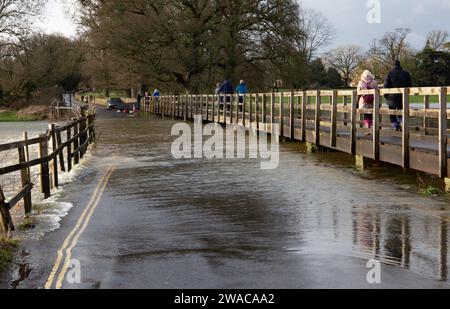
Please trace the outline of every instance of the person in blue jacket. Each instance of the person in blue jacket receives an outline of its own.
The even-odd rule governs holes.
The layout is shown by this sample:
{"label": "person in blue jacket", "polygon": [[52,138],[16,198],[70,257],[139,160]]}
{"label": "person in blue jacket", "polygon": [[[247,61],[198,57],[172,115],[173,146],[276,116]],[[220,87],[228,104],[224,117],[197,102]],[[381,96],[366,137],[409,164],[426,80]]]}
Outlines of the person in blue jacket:
{"label": "person in blue jacket", "polygon": [[239,84],[236,89],[236,93],[239,94],[239,100],[240,108],[239,106],[241,113],[243,110],[243,106],[245,94],[249,93],[248,92],[248,88],[244,80],[241,80]]}

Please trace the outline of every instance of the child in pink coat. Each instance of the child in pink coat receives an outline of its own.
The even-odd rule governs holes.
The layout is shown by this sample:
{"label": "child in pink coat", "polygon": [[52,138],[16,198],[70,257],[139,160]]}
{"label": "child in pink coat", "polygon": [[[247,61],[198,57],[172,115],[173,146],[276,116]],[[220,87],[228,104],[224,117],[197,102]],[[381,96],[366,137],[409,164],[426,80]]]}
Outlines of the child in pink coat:
{"label": "child in pink coat", "polygon": [[[358,85],[358,91],[365,90],[378,89],[378,84],[374,76],[370,71],[367,70],[362,73],[361,79]],[[374,95],[361,95],[359,98],[359,109],[374,109]],[[373,122],[373,114],[364,114],[364,124],[368,129],[372,128]]]}

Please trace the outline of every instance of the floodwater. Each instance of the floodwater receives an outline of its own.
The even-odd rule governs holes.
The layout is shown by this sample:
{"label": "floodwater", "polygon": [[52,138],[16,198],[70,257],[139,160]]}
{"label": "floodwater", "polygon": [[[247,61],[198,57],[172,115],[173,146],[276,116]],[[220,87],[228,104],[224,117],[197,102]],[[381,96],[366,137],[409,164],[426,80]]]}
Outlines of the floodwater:
{"label": "floodwater", "polygon": [[[34,188],[32,192],[35,211],[34,215],[35,227],[33,230],[18,231],[18,237],[22,239],[40,239],[47,233],[60,227],[59,223],[62,217],[67,215],[73,204],[68,202],[62,202],[58,201],[58,196],[64,191],[60,190],[54,190],[54,196],[49,199],[44,201],[42,195],[39,191],[39,167],[31,167],[31,178]],[[17,141],[23,140],[23,133],[27,132],[29,138],[34,138],[45,133],[48,128],[48,121],[32,121],[30,122],[0,122],[0,144],[4,144]],[[20,172],[0,176],[0,185],[7,199],[11,198],[20,191],[21,185]],[[0,152],[0,166],[2,167],[18,163],[17,150],[15,149],[8,151]],[[17,227],[22,222],[24,215],[23,207],[20,202],[12,211],[13,220]],[[76,177],[81,167],[78,167],[70,173],[65,173],[61,174],[60,179],[61,186],[69,182]],[[30,160],[38,157],[38,147],[35,145],[29,147]],[[66,136],[63,136],[63,142]]]}
{"label": "floodwater", "polygon": [[[73,255],[80,259],[85,270],[86,287],[215,288],[277,288],[366,286],[366,261],[376,258],[390,274],[383,279],[395,287],[421,286],[421,281],[439,284],[448,284],[448,250],[450,207],[446,198],[423,197],[417,191],[415,174],[389,166],[373,166],[363,171],[357,170],[351,157],[337,153],[308,154],[300,143],[281,144],[280,166],[273,170],[262,170],[258,159],[173,159],[170,149],[175,137],[171,136],[171,128],[177,122],[150,117],[133,118],[102,112],[97,119],[98,143],[79,174],[84,184],[68,184],[71,190],[62,191],[55,201],[68,202],[76,200],[91,175],[112,165],[117,166],[100,205],[82,240],[82,247]],[[40,254],[31,250],[27,255]]]}

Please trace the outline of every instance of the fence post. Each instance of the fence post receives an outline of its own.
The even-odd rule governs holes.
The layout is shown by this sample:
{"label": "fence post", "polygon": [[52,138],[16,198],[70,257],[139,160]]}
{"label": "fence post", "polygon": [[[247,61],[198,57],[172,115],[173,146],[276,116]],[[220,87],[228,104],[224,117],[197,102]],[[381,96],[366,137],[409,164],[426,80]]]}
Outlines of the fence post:
{"label": "fence post", "polygon": [[256,94],[255,97],[255,123],[256,123],[255,127],[258,132],[259,130],[259,122],[260,118],[259,113],[260,110],[259,105],[259,94]]}
{"label": "fence post", "polygon": [[301,124],[302,122],[301,129],[302,130],[301,137],[301,141],[304,142],[306,141],[306,127],[307,123],[306,119],[307,115],[307,103],[309,99],[309,98],[306,91],[303,91],[302,93],[302,97],[301,116]]}
{"label": "fence post", "polygon": [[53,167],[53,173],[54,187],[58,188],[59,187],[58,168],[58,155],[56,154],[57,146],[55,130],[55,125],[50,123],[49,128],[49,133],[51,137],[51,141],[52,155],[54,155],[52,169]]}
{"label": "fence post", "polygon": [[[22,188],[24,188],[30,184],[31,184],[29,170],[28,168],[25,168],[21,170],[21,182]],[[32,210],[32,201],[31,192],[28,192],[24,197],[24,206],[25,214],[30,214]],[[19,159],[19,163],[23,163],[27,162],[26,153],[25,147],[19,147],[18,150]]]}
{"label": "fence post", "polygon": [[264,130],[267,131],[266,122],[267,118],[266,117],[266,106],[267,102],[266,99],[266,95],[264,92],[262,95],[262,115],[261,119],[263,124],[264,124]]}
{"label": "fence post", "polygon": [[77,165],[79,162],[80,158],[80,154],[78,150],[79,146],[79,137],[75,137],[79,134],[79,120],[76,120],[74,127],[74,147],[73,152],[78,151],[74,154],[74,165]]}
{"label": "fence post", "polygon": [[236,106],[235,108],[236,114],[236,122],[235,122],[237,126],[239,124],[240,114],[240,110],[239,95],[234,95],[235,102]]}
{"label": "fence post", "polygon": [[402,168],[409,168],[410,156],[409,158],[410,152],[410,130],[409,126],[410,122],[410,100],[409,102],[410,89],[406,87],[403,91],[403,113],[402,128],[403,126],[402,135]]}
{"label": "fence post", "polygon": [[332,99],[331,105],[332,103],[331,118],[331,146],[332,148],[336,148],[337,142],[337,116],[338,98],[338,94],[337,90],[334,90],[332,95]]}
{"label": "fence post", "polygon": [[439,174],[441,178],[447,177],[447,135],[447,88],[443,86],[440,90],[439,99],[440,108],[439,109]]}
{"label": "fence post", "polygon": [[227,108],[228,108],[227,104],[228,96],[225,94],[223,97],[223,123],[226,124],[227,124]]}
{"label": "fence post", "polygon": [[317,90],[316,95],[316,101],[315,120],[315,140],[316,146],[320,146],[320,126],[321,122],[320,118],[321,112],[321,91],[319,90]]}
{"label": "fence post", "polygon": [[50,180],[49,169],[48,150],[48,139],[49,135],[41,135],[41,137],[47,138],[43,141],[39,143],[39,155],[42,160],[41,164],[40,165],[40,177],[41,189],[41,193],[43,193],[45,199],[49,198],[51,194],[50,189]]}
{"label": "fence post", "polygon": [[[27,144],[25,147],[25,160],[28,161],[30,160],[29,147]],[[28,139],[28,134],[29,133],[25,132],[23,134],[24,141],[27,141]],[[31,180],[31,177],[30,168],[27,168],[27,171],[29,179]]]}
{"label": "fence post", "polygon": [[[61,149],[58,155],[59,155],[60,168],[62,172],[66,172],[65,171],[64,154],[62,149]],[[62,143],[61,132],[60,130],[57,130],[56,135],[57,148],[61,147]]]}
{"label": "fence post", "polygon": [[295,127],[294,110],[294,102],[295,98],[294,93],[295,92],[291,91],[290,98],[290,119],[290,138],[293,140],[295,137]]}
{"label": "fence post", "polygon": [[10,232],[15,230],[14,227],[10,214],[9,209],[5,203],[5,197],[2,190],[1,185],[0,187],[0,228],[2,231],[5,237],[9,237]]}
{"label": "fence post", "polygon": [[275,94],[276,93],[272,92],[271,97],[271,128],[271,133],[273,133],[274,132],[273,127],[273,125],[275,121]]}
{"label": "fence post", "polygon": [[284,105],[283,102],[284,96],[283,92],[281,92],[280,97],[280,102],[279,121],[280,133],[280,137],[284,137],[284,116],[283,109]]}
{"label": "fence post", "polygon": [[[68,171],[69,173],[72,169],[72,142],[68,142],[67,149],[67,159]],[[70,141],[72,138],[71,131],[71,127],[69,127],[67,131],[67,141]]]}
{"label": "fence post", "polygon": [[352,93],[351,112],[351,137],[350,135],[351,141],[350,140],[351,145],[351,155],[356,155],[356,151],[357,131],[357,113],[358,95],[356,90],[355,89]]}
{"label": "fence post", "polygon": [[[344,126],[348,126],[348,113],[346,112],[344,112]],[[344,95],[343,98],[343,103],[344,107],[347,107],[348,105],[348,96]]]}
{"label": "fence post", "polygon": [[375,89],[374,104],[373,126],[373,153],[374,159],[375,161],[379,161],[380,153],[380,112],[381,102],[380,89]]}

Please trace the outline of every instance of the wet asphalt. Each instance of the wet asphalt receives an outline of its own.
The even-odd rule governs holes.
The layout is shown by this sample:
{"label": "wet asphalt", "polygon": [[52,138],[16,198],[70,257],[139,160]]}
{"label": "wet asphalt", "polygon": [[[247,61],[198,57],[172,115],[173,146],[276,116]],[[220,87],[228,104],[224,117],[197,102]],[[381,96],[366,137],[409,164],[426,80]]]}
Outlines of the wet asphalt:
{"label": "wet asphalt", "polygon": [[[261,171],[258,159],[217,160],[195,159],[175,160],[169,152],[174,138],[170,134],[174,121],[150,116],[132,117],[100,109],[97,123],[98,141],[82,164],[83,170],[74,181],[65,185],[58,199],[74,205],[57,230],[47,234],[40,240],[22,240],[17,260],[0,282],[3,288],[44,288],[63,242],[76,225],[98,184],[109,168],[115,168],[89,222],[72,251],[72,258],[80,262],[81,283],[70,283],[64,280],[62,287],[68,289],[91,288],[97,289],[114,288],[216,288],[220,289],[337,288],[448,288],[448,223],[450,210],[448,202],[425,197],[382,179],[353,171],[350,158],[336,159],[339,163],[319,155],[306,154],[299,144],[282,144],[280,168],[269,171]],[[374,258],[381,261],[381,284],[368,284],[367,279],[367,262]]]}

